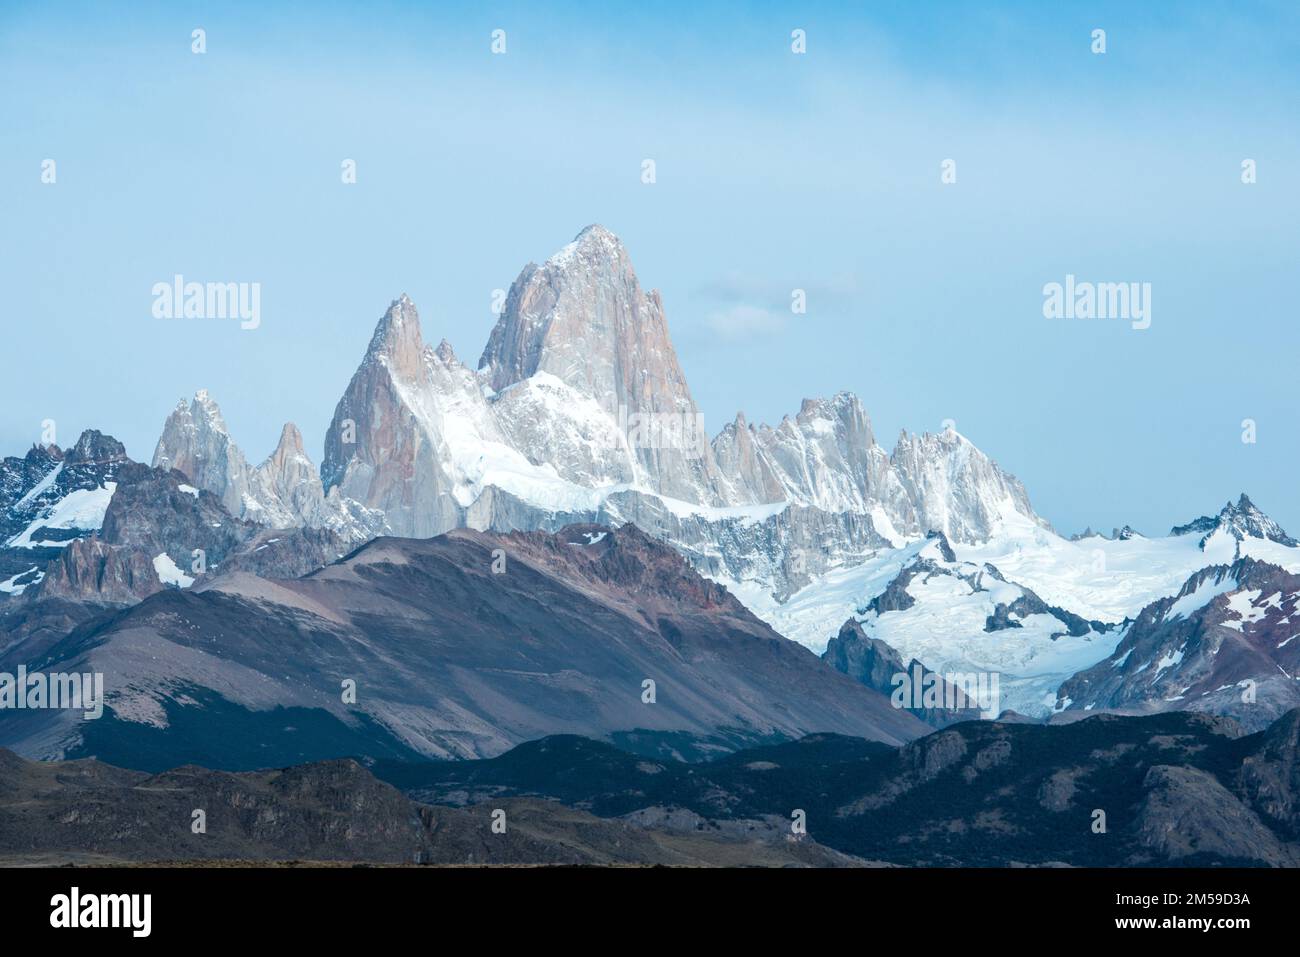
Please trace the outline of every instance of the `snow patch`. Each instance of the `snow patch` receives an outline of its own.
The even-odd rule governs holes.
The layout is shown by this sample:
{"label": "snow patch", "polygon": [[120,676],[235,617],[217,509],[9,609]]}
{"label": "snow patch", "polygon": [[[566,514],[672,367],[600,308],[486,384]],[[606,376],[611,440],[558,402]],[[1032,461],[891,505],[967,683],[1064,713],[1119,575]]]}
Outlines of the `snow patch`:
{"label": "snow patch", "polygon": [[74,490],[61,499],[42,517],[36,519],[22,532],[7,543],[9,547],[22,548],[49,547],[64,547],[68,541],[33,540],[33,536],[39,531],[46,528],[91,531],[101,529],[110,500],[116,488],[116,483],[108,482],[100,488]]}
{"label": "snow patch", "polygon": [[1191,592],[1175,601],[1166,614],[1164,620],[1169,621],[1179,618],[1186,618],[1210,604],[1217,596],[1234,592],[1238,586],[1235,579],[1226,576],[1217,581],[1204,580]]}
{"label": "snow patch", "polygon": [[13,506],[13,511],[20,511],[32,503],[54,484],[64,468],[64,463],[60,462],[53,470],[47,474]]}
{"label": "snow patch", "polygon": [[1239,620],[1235,621],[1225,621],[1223,626],[1232,628],[1241,632],[1246,624],[1252,624],[1265,618],[1269,607],[1267,603],[1257,607],[1254,603],[1260,596],[1261,592],[1257,590],[1248,590],[1234,593],[1228,600],[1228,610],[1237,616]]}
{"label": "snow patch", "polygon": [[169,556],[164,551],[153,558],[153,566],[159,578],[162,583],[175,586],[179,588],[186,588],[193,584],[194,578],[183,573]]}
{"label": "snow patch", "polygon": [[17,584],[17,580],[38,571],[38,566],[34,565],[25,571],[16,574],[4,581],[0,581],[0,593],[15,595],[21,595],[27,587],[37,584],[43,579],[44,573],[39,574],[31,581],[21,584]]}

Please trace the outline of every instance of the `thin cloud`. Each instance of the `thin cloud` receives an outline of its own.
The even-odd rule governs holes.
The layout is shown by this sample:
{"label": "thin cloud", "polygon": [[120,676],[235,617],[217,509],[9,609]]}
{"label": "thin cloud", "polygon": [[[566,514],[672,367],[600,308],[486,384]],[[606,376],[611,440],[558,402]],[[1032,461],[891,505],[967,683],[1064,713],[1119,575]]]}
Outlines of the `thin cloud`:
{"label": "thin cloud", "polygon": [[783,332],[787,324],[787,318],[780,313],[763,307],[743,303],[712,312],[706,316],[705,323],[715,334],[723,338],[733,340],[746,338],[758,335],[773,335]]}

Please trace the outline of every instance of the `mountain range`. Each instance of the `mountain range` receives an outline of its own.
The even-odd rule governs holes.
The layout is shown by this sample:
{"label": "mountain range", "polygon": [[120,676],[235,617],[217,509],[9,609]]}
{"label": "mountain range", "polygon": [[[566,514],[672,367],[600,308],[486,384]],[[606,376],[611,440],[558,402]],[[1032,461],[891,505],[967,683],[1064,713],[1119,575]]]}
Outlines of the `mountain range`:
{"label": "mountain range", "polygon": [[704,570],[716,576],[761,583],[780,596],[830,566],[938,529],[955,541],[981,541],[1011,514],[1042,526],[1021,484],[952,429],[937,435],[901,435],[891,455],[878,446],[859,399],[845,392],[805,403],[776,427],[750,425],[742,413],[709,441],[673,348],[659,293],[642,291],[623,244],[605,228],[593,225],[540,266],[529,264],[515,281],[475,370],[462,363],[444,340],[435,349],[424,342],[415,305],[403,295],[386,310],[330,421],[319,483],[291,424],[271,458],[250,469],[206,392],[175,409],[164,425],[153,466],[175,467],[220,498],[232,514],[267,524],[330,527],[361,541],[380,531],[406,537],[429,537],[461,526],[500,531],[522,528],[555,530],[576,520],[610,525],[631,521],[678,546]]}
{"label": "mountain range", "polygon": [[240,569],[182,589],[166,589],[137,604],[93,619],[25,661],[33,671],[104,674],[108,713],[94,721],[68,710],[30,711],[9,719],[0,730],[6,745],[36,756],[88,756],[159,771],[186,761],[217,768],[242,769],[343,755],[451,757],[491,756],[527,740],[563,732],[607,737],[648,753],[702,756],[748,744],[791,738],[829,727],[897,744],[927,730],[912,714],[894,709],[883,695],[823,665],[814,654],[771,631],[722,587],[699,576],[678,553],[629,524],[617,530],[573,525],[557,533],[490,533],[460,530],[430,539],[379,538],[304,577],[276,579]]}
{"label": "mountain range", "polygon": [[[69,450],[42,444],[0,466],[0,667],[90,668],[108,676],[108,717],[99,723],[32,713],[0,720],[0,741],[33,758],[96,754],[151,771],[185,759],[233,770],[336,757],[490,757],[533,737],[578,732],[651,754],[690,757],[816,732],[833,732],[898,744],[963,718],[967,707],[891,706],[892,677],[914,664],[945,688],[953,673],[999,676],[999,706],[1036,721],[1066,722],[1091,712],[1210,711],[1259,731],[1299,703],[1291,626],[1300,546],[1246,497],[1153,538],[1131,530],[1062,538],[1033,509],[1024,486],[956,431],[900,436],[890,452],[878,444],[860,401],[847,391],[809,400],[775,426],[750,424],[742,414],[708,438],[671,342],[661,295],[641,288],[624,245],[604,227],[590,226],[552,257],[519,273],[476,367],[424,341],[415,304],[402,295],[384,312],[331,417],[319,471],[291,422],[262,464],[251,466],[204,390],[167,414],[150,465],[132,461],[114,438],[88,429]],[[657,704],[640,702],[644,680],[656,682]],[[340,699],[342,682],[355,682],[355,702]]]}

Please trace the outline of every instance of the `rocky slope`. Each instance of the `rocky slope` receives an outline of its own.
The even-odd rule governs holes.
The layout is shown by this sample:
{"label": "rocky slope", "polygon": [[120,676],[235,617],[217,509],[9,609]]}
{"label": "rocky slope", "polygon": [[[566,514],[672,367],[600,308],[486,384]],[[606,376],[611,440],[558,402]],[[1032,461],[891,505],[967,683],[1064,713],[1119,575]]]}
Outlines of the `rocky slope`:
{"label": "rocky slope", "polygon": [[97,431],[87,430],[67,452],[54,445],[33,447],[23,458],[9,457],[0,462],[0,600],[20,594],[43,580],[46,566],[69,544],[94,533],[100,527],[117,483],[119,470],[130,462],[121,443]]}
{"label": "rocky slope", "polygon": [[897,743],[924,732],[924,725],[877,693],[835,671],[755,618],[721,586],[700,577],[674,550],[635,529],[576,525],[557,534],[456,532],[429,540],[380,538],[306,578],[279,580],[248,574],[224,574],[184,590],[168,589],[110,618],[85,624],[27,665],[46,671],[103,673],[109,713],[91,722],[69,712],[39,712],[0,724],[0,743],[33,756],[94,754],[122,764],[155,769],[183,759],[230,769],[354,754],[456,756],[492,755],[524,740],[559,731],[617,738],[652,753],[701,754],[828,729]]}
{"label": "rocky slope", "polygon": [[449,347],[432,348],[423,343],[417,311],[405,295],[393,303],[378,324],[362,362],[339,403],[327,433],[322,471],[325,487],[382,514],[391,533],[411,537],[426,537],[468,524],[484,527],[482,519],[471,520],[470,509],[489,509],[491,496],[483,493],[496,482],[514,490],[513,479],[526,483],[539,471],[511,446],[492,414],[475,375],[461,364]]}
{"label": "rocky slope", "polygon": [[1144,607],[1110,656],[1066,681],[1059,690],[1057,709],[1073,711],[1099,709],[1143,712],[1175,708],[1229,715],[1251,730],[1263,728],[1300,703],[1300,575],[1256,559],[1242,558],[1229,565],[1210,566],[1191,576],[1177,594]]}
{"label": "rocky slope", "polygon": [[5,500],[0,512],[6,538],[0,548],[0,569],[8,569],[7,580],[0,582],[0,662],[36,659],[74,628],[169,588],[186,588],[213,575],[232,570],[284,577],[302,575],[344,555],[349,544],[329,528],[293,527],[277,530],[232,516],[216,496],[189,483],[189,477],[174,470],[148,467],[130,460],[120,443],[104,434],[89,430],[66,452],[53,446],[34,449],[23,459],[7,459],[2,467]]}

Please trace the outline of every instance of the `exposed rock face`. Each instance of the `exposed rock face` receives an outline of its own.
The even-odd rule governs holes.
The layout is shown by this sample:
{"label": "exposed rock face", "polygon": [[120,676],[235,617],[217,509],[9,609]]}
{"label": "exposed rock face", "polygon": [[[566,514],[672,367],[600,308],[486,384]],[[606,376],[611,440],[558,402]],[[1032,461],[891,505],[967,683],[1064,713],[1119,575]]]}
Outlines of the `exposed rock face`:
{"label": "exposed rock face", "polygon": [[1295,622],[1300,616],[1300,577],[1268,563],[1244,557],[1230,565],[1211,566],[1194,574],[1177,594],[1144,607],[1110,657],[1064,682],[1058,693],[1058,708],[1140,710],[1188,709],[1232,716],[1248,729],[1261,729],[1300,703],[1300,643]]}
{"label": "exposed rock face", "polygon": [[127,461],[118,468],[115,489],[104,513],[101,528],[92,537],[75,541],[56,556],[32,595],[42,601],[57,598],[112,605],[131,604],[168,587],[187,587],[206,576],[237,569],[282,576],[302,575],[338,558],[347,550],[347,543],[328,529],[293,528],[277,531],[231,516],[214,494],[188,486],[183,474]]}
{"label": "exposed rock face", "polygon": [[[788,494],[784,483],[789,478],[778,473],[767,453],[760,445],[758,430],[746,420],[743,412],[738,412],[735,420],[725,426],[712,441],[711,446],[720,472],[731,485],[734,501],[781,502]],[[772,430],[764,428],[764,436],[770,434]]]}
{"label": "exposed rock face", "polygon": [[[913,659],[906,662],[894,649],[884,642],[867,636],[856,619],[849,619],[841,628],[837,637],[831,639],[822,658],[835,669],[886,695],[893,696],[900,688],[900,677],[908,686],[916,689],[917,699],[905,701],[906,709],[928,724],[940,728],[958,721],[978,719],[981,714],[978,704],[967,699],[964,693]],[[933,681],[937,701],[955,703],[955,707],[941,705],[925,707],[920,697],[926,682]]]}
{"label": "exposed rock face", "polygon": [[852,511],[871,515],[882,535],[901,545],[901,535],[916,535],[916,514],[890,464],[886,453],[877,445],[866,414],[856,396],[842,391],[829,400],[805,399],[795,418],[786,417],[775,430],[764,426],[756,432],[756,442],[768,467],[777,475],[785,497],[827,512]]}
{"label": "exposed rock face", "polygon": [[[66,452],[55,446],[34,446],[24,458],[9,457],[0,462],[0,543],[14,547],[33,547],[33,543],[43,540],[71,540],[77,533],[98,526],[86,524],[97,517],[97,510],[84,507],[72,510],[76,515],[56,515],[53,509],[73,492],[98,493],[111,487],[121,466],[129,461],[120,441],[94,430],[86,430]],[[27,528],[40,519],[50,519],[50,524]],[[73,501],[90,503],[92,496],[82,495]],[[14,541],[23,530],[30,531],[21,543]]]}
{"label": "exposed rock face", "polygon": [[139,549],[152,556],[170,549],[178,552],[171,558],[182,568],[189,566],[192,549],[203,549],[213,567],[250,535],[256,525],[231,516],[217,495],[187,485],[186,476],[178,472],[135,464],[128,472],[109,505],[104,518],[102,537],[107,544]]}
{"label": "exposed rock face", "polygon": [[324,508],[324,494],[321,481],[313,464],[304,452],[301,433],[293,423],[285,423],[276,449],[269,458],[254,470],[251,483],[253,497],[260,502],[272,503],[266,509],[269,520],[263,523],[276,527],[286,527],[297,524],[319,525],[324,523],[318,513]]}
{"label": "exposed rock face", "polygon": [[9,456],[0,461],[0,503],[5,507],[0,519],[5,521],[5,538],[17,530],[11,523],[15,520],[11,512],[14,505],[36,487],[41,480],[52,472],[62,460],[64,452],[56,445],[43,446],[35,445],[22,457]]}
{"label": "exposed rock face", "polygon": [[252,478],[252,471],[239,448],[232,440],[218,407],[205,390],[199,390],[188,405],[182,399],[167,419],[155,450],[152,463],[155,468],[175,469],[187,476],[198,487],[214,493],[232,515],[243,516],[247,510],[259,508],[249,495]]}
{"label": "exposed rock face", "polygon": [[271,528],[309,527],[329,529],[353,544],[366,540],[384,529],[383,517],[337,494],[327,497],[317,471],[303,449],[301,433],[293,423],[285,423],[276,450],[260,465],[252,469],[227,429],[216,402],[202,389],[188,406],[182,400],[168,418],[154,456],[154,468],[178,470],[199,488],[213,493],[231,515]]}
{"label": "exposed rock face", "polygon": [[66,452],[64,458],[65,466],[72,472],[81,466],[96,467],[103,469],[129,461],[123,444],[111,436],[106,435],[96,430],[86,430],[80,436],[76,444]]}
{"label": "exposed rock face", "polygon": [[[480,360],[480,369],[489,387],[498,393],[541,372],[549,374],[614,417],[651,416],[650,423],[682,424],[682,431],[633,446],[639,474],[652,490],[690,503],[723,505],[722,483],[700,423],[700,417],[672,346],[659,292],[643,293],[623,244],[605,228],[593,224],[540,267],[530,263],[512,285],[503,311]],[[531,458],[552,461],[552,450],[543,446],[528,449]]]}
{"label": "exposed rock face", "polygon": [[[0,462],[0,607],[5,611],[0,627],[15,638],[30,633],[45,634],[56,621],[78,621],[86,616],[62,610],[68,601],[113,607],[138,601],[166,587],[183,587],[226,567],[284,576],[304,574],[343,555],[358,536],[339,533],[370,517],[359,506],[351,516],[333,510],[301,449],[301,439],[293,425],[287,426],[276,454],[252,474],[253,483],[277,509],[247,509],[260,519],[277,518],[289,527],[273,535],[261,523],[231,515],[221,500],[234,488],[225,477],[245,474],[242,456],[226,434],[214,402],[202,395],[193,406],[180,409],[170,418],[162,458],[179,449],[181,459],[219,485],[218,494],[196,486],[181,471],[133,463],[118,440],[89,429],[66,452],[54,446],[32,449],[25,458]],[[231,467],[211,470],[202,463],[212,458],[200,446]],[[64,605],[35,609],[6,607],[34,603],[46,606],[58,601]],[[319,528],[301,517],[320,516]],[[238,496],[247,504],[253,497],[248,489]]]}
{"label": "exposed rock face", "polygon": [[901,435],[890,460],[916,512],[919,531],[940,530],[952,541],[971,542],[987,539],[1000,521],[1019,515],[1038,521],[1030,505],[1026,491],[1020,482],[1007,474],[956,431],[950,428],[939,434],[915,436]]}
{"label": "exposed rock face", "polygon": [[1236,786],[1266,822],[1278,829],[1292,841],[1300,841],[1300,708],[1280,718],[1261,735],[1253,751],[1243,759]]}
{"label": "exposed rock face", "polygon": [[105,604],[131,604],[164,588],[155,570],[144,551],[115,548],[96,536],[72,542],[49,567],[40,586],[42,596]]}
{"label": "exposed rock face", "polygon": [[457,360],[449,347],[435,350],[423,344],[416,307],[405,295],[393,302],[377,326],[365,356],[338,405],[326,436],[322,475],[326,489],[382,513],[392,534],[424,538],[467,523],[467,509],[482,491],[484,474],[494,465],[528,471],[529,464],[511,448],[487,406],[476,377]]}
{"label": "exposed rock face", "polygon": [[[104,522],[103,539],[111,544],[140,550],[151,556],[167,555],[175,566],[194,579],[236,569],[288,577],[307,573],[344,555],[349,542],[328,528],[295,528],[273,529],[230,515],[215,496],[186,486],[180,473],[135,466],[130,481],[123,481],[109,506]],[[195,569],[196,549],[202,553],[200,569]]]}
{"label": "exposed rock face", "polygon": [[1221,859],[1252,860],[1271,866],[1294,866],[1300,859],[1300,853],[1294,845],[1289,846],[1261,822],[1256,812],[1239,800],[1209,772],[1195,768],[1156,765],[1149,770],[1143,783],[1146,794],[1138,810],[1136,821],[1140,841],[1164,860],[1177,862],[1196,854]]}

